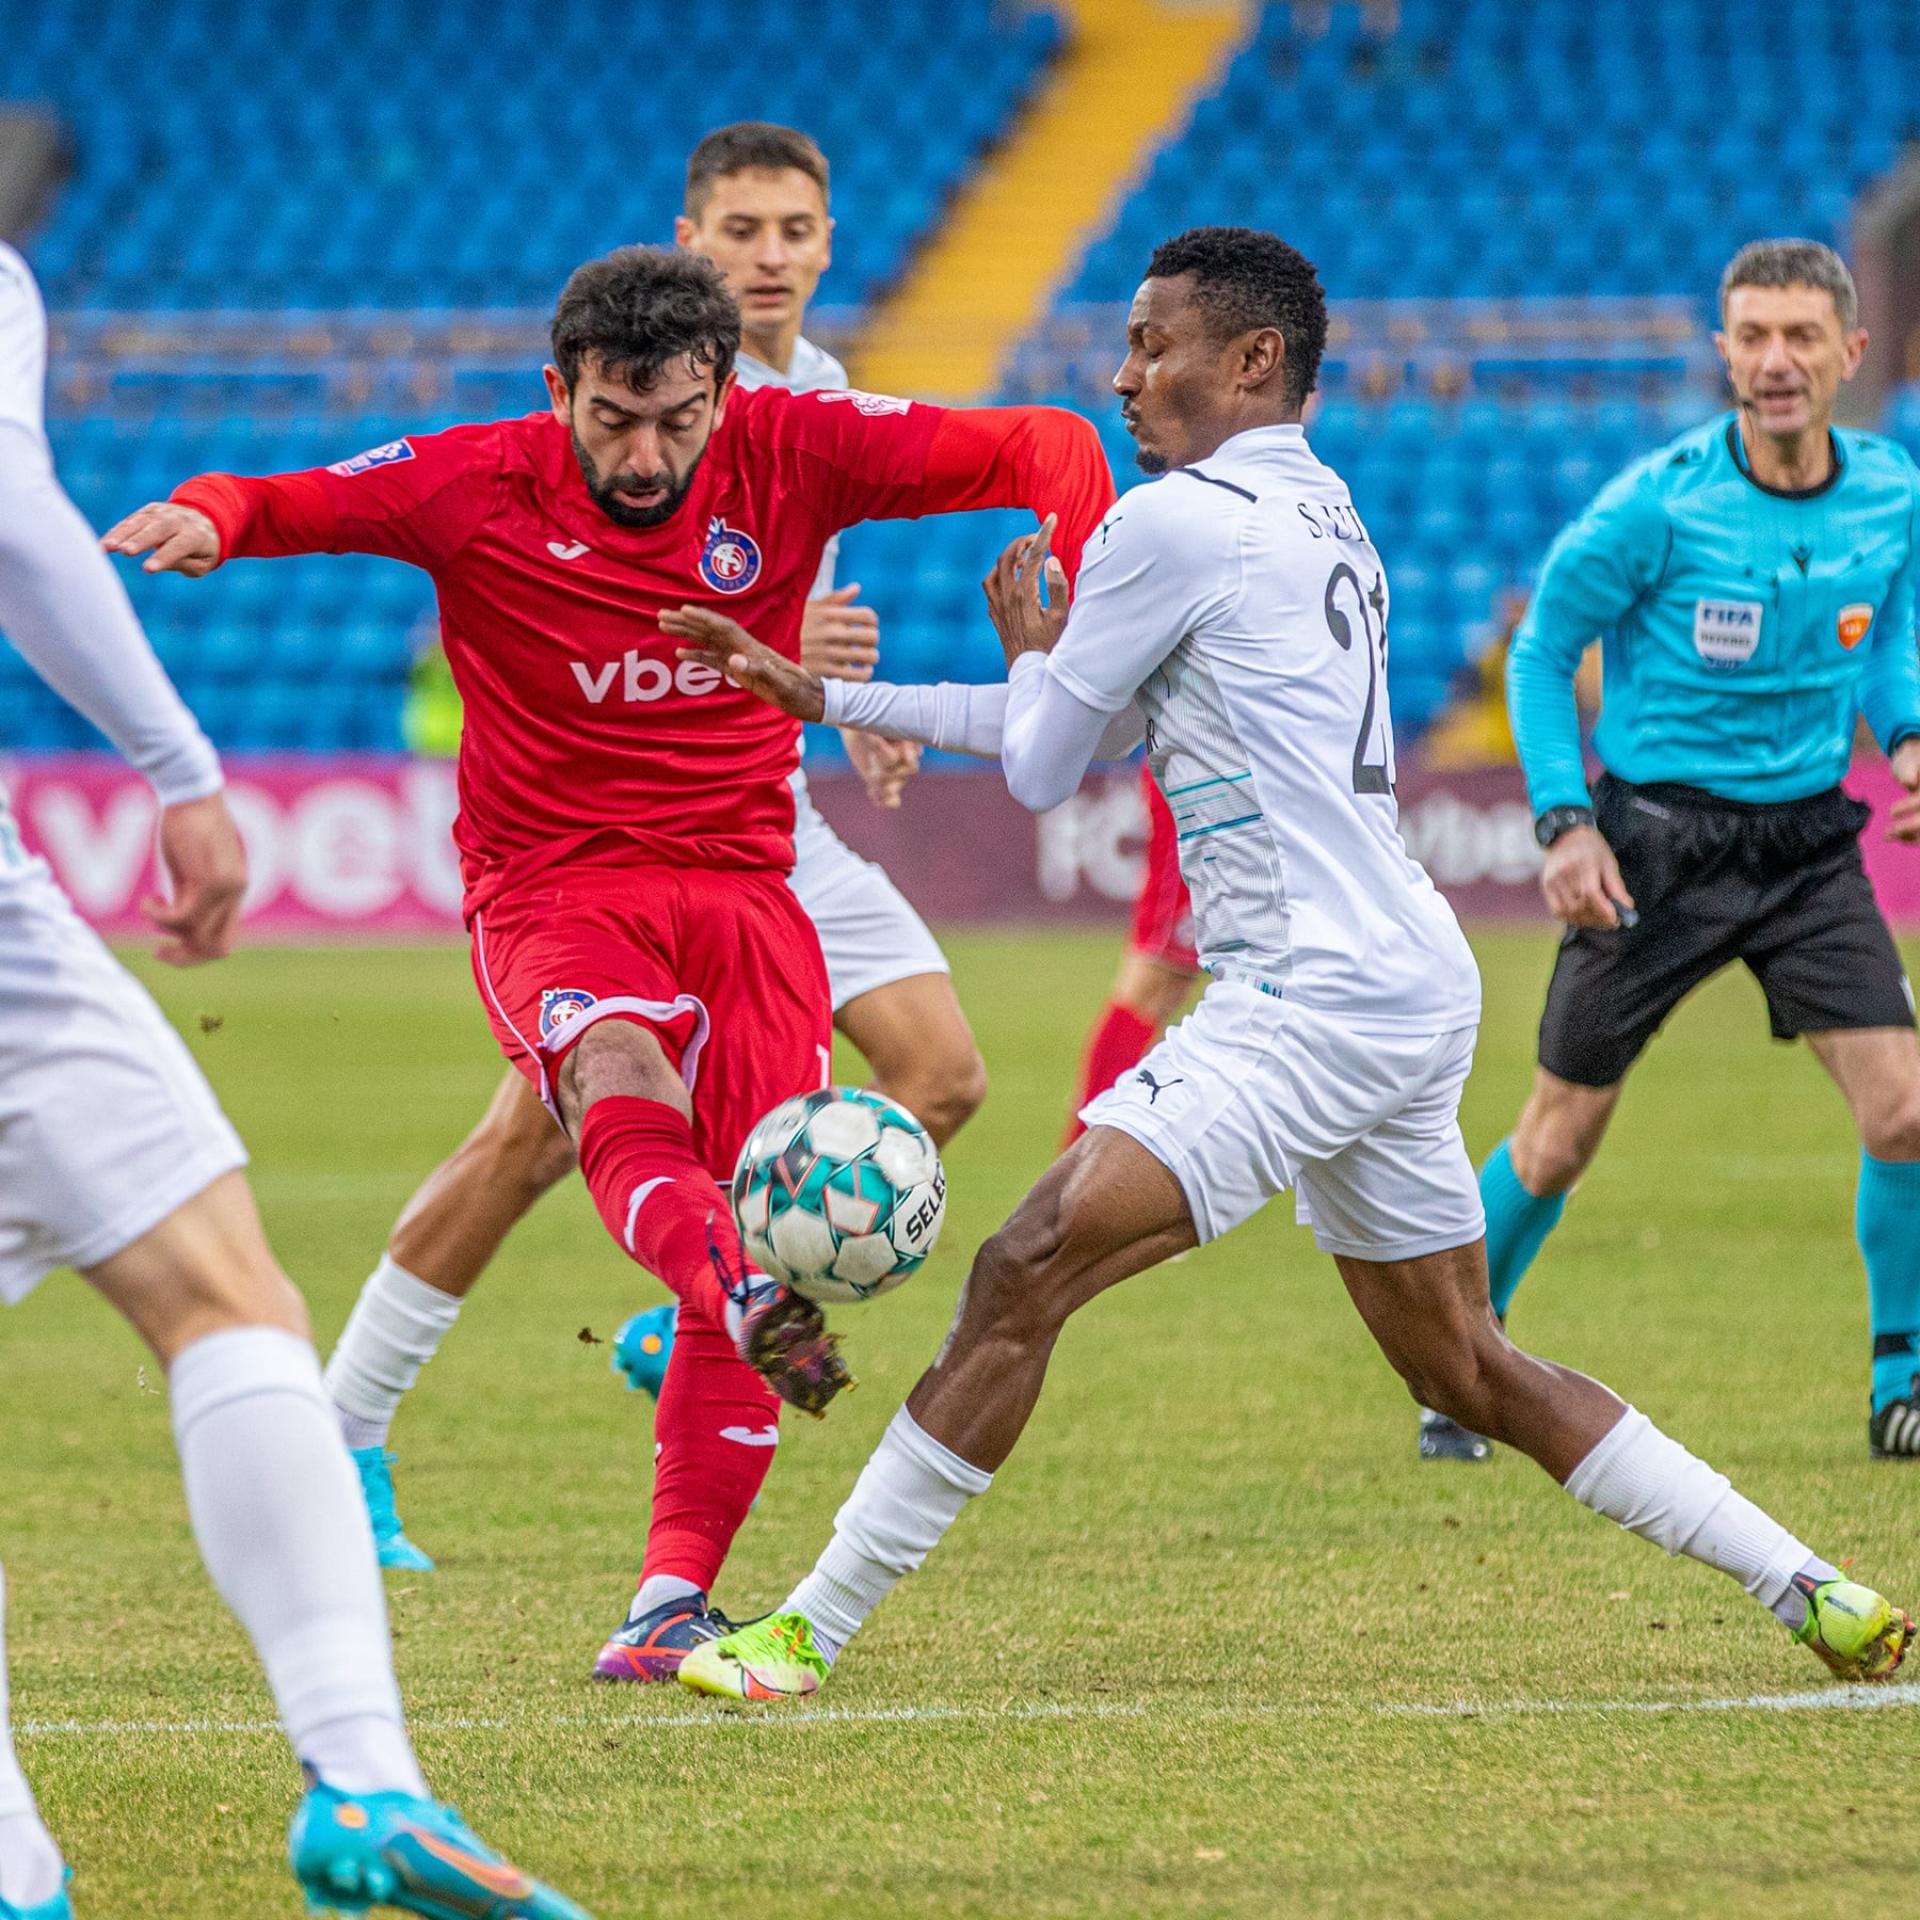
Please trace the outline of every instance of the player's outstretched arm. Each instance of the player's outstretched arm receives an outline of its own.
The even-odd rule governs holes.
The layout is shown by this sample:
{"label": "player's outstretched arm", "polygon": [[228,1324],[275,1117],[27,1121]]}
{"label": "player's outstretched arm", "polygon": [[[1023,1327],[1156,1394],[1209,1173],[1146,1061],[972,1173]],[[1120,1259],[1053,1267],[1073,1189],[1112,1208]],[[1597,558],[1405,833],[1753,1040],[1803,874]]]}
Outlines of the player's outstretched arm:
{"label": "player's outstretched arm", "polygon": [[143,902],[143,910],[162,935],[156,955],[169,964],[188,965],[219,958],[232,949],[246,882],[245,854],[224,797],[219,760],[151,649],[119,581],[53,473],[49,455],[15,427],[0,424],[7,441],[0,463],[0,626],[44,681],[107,735],[131,765],[150,779],[161,802],[158,850],[172,891]]}
{"label": "player's outstretched arm", "polygon": [[174,502],[151,502],[118,521],[101,539],[105,551],[135,558],[144,555],[143,570],[149,573],[176,571],[190,578],[201,578],[218,567],[223,556],[220,532],[208,516],[197,509]]}

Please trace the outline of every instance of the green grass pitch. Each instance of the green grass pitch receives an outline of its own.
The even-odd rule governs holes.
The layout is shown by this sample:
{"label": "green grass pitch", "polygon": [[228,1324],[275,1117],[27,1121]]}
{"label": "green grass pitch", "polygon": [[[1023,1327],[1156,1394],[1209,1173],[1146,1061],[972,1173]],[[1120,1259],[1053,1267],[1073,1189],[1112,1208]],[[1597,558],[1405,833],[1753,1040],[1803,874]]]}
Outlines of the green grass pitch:
{"label": "green grass pitch", "polygon": [[[614,1255],[577,1184],[551,1198],[515,1237],[397,1427],[402,1512],[442,1570],[389,1583],[401,1674],[430,1776],[486,1832],[609,1920],[914,1920],[968,1916],[1730,1914],[1786,1905],[1871,1912],[1910,1905],[1920,1853],[1906,1797],[1920,1738],[1920,1689],[1845,1695],[1727,1580],[1660,1555],[1579,1509],[1516,1456],[1477,1471],[1416,1463],[1411,1408],[1285,1202],[1228,1241],[1117,1289],[1069,1329],[1026,1444],[930,1565],[879,1613],[812,1714],[712,1710],[676,1690],[595,1689],[584,1675],[628,1595],[647,1510],[651,1404],[611,1377],[605,1337],[662,1289]],[[1729,976],[1689,1004],[1643,1065],[1605,1154],[1519,1301],[1517,1337],[1609,1380],[1819,1546],[1914,1605],[1920,1470],[1867,1463],[1865,1292],[1850,1231],[1854,1154],[1843,1106],[1805,1051],[1769,1045],[1756,990]],[[73,1861],[82,1920],[253,1920],[298,1912],[281,1849],[297,1781],[241,1637],[211,1595],[188,1536],[160,1386],[131,1335],[69,1276],[0,1320],[0,1537],[10,1582],[8,1633],[24,1756]],[[478,1112],[499,1070],[459,951],[250,952],[214,971],[156,981],[250,1142],[271,1234],[330,1344],[400,1202]],[[1050,1157],[1085,1022],[1102,997],[1118,942],[1093,934],[956,938],[954,963],[994,1078],[988,1106],[949,1156],[952,1202],[941,1251],[901,1294],[838,1315],[862,1389],[819,1425],[795,1420],[717,1598],[743,1614],[777,1601],[822,1543],[839,1499],[943,1330],[969,1255]],[[1492,1145],[1521,1100],[1552,942],[1544,932],[1482,935],[1489,1008],[1465,1123],[1476,1156]]]}

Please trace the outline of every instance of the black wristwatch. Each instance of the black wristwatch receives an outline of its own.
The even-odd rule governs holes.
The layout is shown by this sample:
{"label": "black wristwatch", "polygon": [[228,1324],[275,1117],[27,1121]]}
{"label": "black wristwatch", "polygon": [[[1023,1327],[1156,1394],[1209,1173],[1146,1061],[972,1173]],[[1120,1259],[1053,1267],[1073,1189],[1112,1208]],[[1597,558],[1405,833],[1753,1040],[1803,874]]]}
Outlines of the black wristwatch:
{"label": "black wristwatch", "polygon": [[1590,806],[1568,805],[1551,808],[1541,813],[1534,821],[1534,834],[1539,847],[1549,849],[1560,836],[1577,827],[1592,827],[1595,823],[1594,811]]}

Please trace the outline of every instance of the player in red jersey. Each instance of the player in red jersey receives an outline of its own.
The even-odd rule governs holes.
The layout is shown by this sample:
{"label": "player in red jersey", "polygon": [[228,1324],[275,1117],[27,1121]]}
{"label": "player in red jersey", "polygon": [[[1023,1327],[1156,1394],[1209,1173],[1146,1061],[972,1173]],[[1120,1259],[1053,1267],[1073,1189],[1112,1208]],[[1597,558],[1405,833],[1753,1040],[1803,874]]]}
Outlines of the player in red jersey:
{"label": "player in red jersey", "polygon": [[739,314],[716,269],[688,253],[629,247],[576,271],[555,311],[549,412],[394,441],[324,469],[263,479],[202,475],[112,529],[107,547],[198,578],[231,557],[360,550],[412,561],[436,580],[446,653],[465,705],[456,830],[476,980],[504,1053],[536,1086],[572,1139],[601,1217],[619,1244],[680,1297],[681,1325],[658,1409],[654,1503],[642,1577],[664,1576],[692,1596],[685,1645],[725,1628],[705,1597],[766,1472],[781,1398],[817,1414],[847,1380],[817,1308],[746,1266],[721,1187],[749,1127],[778,1101],[824,1081],[830,1028],[827,985],[815,932],[789,892],[798,725],[706,667],[680,660],[658,617],[687,603],[724,609],[791,658],[825,541],[857,520],[1011,504],[1056,514],[1069,566],[1113,496],[1096,433],[1071,413],[1037,408],[951,410],[861,393],[734,389]]}
{"label": "player in red jersey", "polygon": [[1191,901],[1178,864],[1177,832],[1167,804],[1143,762],[1141,776],[1148,821],[1147,866],[1133,916],[1128,945],[1107,1004],[1089,1036],[1083,1062],[1080,1088],[1062,1145],[1070,1145],[1085,1129],[1079,1111],[1137,1065],[1181,1008],[1201,971],[1194,943]]}

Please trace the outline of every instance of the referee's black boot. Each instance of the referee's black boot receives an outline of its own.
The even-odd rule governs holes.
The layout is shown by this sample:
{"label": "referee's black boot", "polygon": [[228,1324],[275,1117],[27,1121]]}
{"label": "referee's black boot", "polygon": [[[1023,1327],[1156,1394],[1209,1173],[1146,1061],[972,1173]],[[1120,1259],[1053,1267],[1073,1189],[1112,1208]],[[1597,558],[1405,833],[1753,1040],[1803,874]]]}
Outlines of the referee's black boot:
{"label": "referee's black boot", "polygon": [[1871,1415],[1869,1429],[1870,1458],[1877,1460],[1920,1458],[1920,1372],[1910,1379],[1908,1395],[1890,1401]]}

